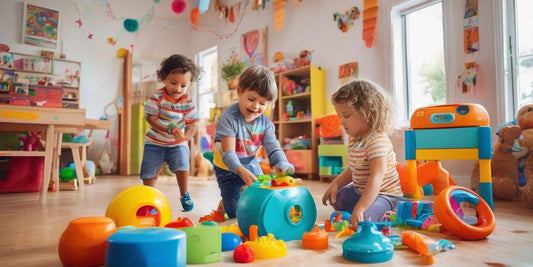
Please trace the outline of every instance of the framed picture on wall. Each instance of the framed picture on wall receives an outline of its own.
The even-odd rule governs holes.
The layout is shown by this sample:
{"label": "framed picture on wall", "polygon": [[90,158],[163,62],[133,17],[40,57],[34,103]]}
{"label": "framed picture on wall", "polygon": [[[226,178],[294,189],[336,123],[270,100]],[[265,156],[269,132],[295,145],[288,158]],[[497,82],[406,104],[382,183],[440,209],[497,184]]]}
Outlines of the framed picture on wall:
{"label": "framed picture on wall", "polygon": [[60,14],[58,10],[42,7],[28,3],[23,3],[22,41],[23,43],[47,48],[56,49],[58,45],[59,27],[59,18]]}
{"label": "framed picture on wall", "polygon": [[242,61],[248,65],[252,64],[265,65],[267,64],[266,54],[267,36],[267,26],[259,29],[249,31],[243,34],[242,34],[240,42]]}

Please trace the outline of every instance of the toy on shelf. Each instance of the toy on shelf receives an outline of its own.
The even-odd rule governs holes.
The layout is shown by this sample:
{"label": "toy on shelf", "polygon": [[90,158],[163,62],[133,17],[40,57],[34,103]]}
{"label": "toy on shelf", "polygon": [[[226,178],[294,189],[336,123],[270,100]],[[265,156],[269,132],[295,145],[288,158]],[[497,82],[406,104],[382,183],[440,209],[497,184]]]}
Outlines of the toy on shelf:
{"label": "toy on shelf", "polygon": [[433,264],[434,260],[433,256],[439,252],[454,249],[455,245],[448,241],[443,239],[437,242],[424,235],[411,231],[406,231],[402,233],[401,242],[412,250],[416,252],[425,257],[426,264]]}
{"label": "toy on shelf", "polygon": [[280,52],[275,52],[273,58],[273,64],[269,66],[269,69],[275,73],[278,73],[287,71],[296,68],[295,63],[289,60],[284,60],[283,54]]}
{"label": "toy on shelf", "polygon": [[491,131],[488,114],[483,106],[476,104],[450,104],[445,105],[425,107],[415,110],[411,117],[410,126],[411,130],[405,131],[405,157],[407,162],[405,179],[401,183],[406,186],[402,188],[405,197],[420,199],[422,195],[418,179],[416,162],[422,160],[475,160],[479,161],[480,177],[480,194],[492,209],[493,205],[492,190],[492,182],[490,169],[491,159]]}
{"label": "toy on shelf", "polygon": [[139,186],[134,186],[124,190],[113,199],[106,210],[106,216],[111,218],[119,228],[121,226],[131,225],[138,228],[156,226],[163,226],[168,224],[172,218],[170,206],[165,196],[158,190],[152,187],[141,185]]}
{"label": "toy on shelf", "polygon": [[[434,207],[435,214],[439,222],[451,233],[460,238],[468,240],[477,240],[482,239],[490,235],[493,231],[495,227],[495,218],[490,206],[472,190],[458,186],[452,186],[441,192],[435,200]],[[469,203],[474,206],[475,206],[477,221],[472,225],[464,220],[463,221],[464,215],[459,205],[463,202]]]}
{"label": "toy on shelf", "polygon": [[285,138],[283,144],[284,142],[283,150],[302,149],[311,149],[311,141],[309,137],[307,136],[296,136],[298,137],[290,138]]}
{"label": "toy on shelf", "polygon": [[24,147],[24,151],[36,151],[39,149],[40,145],[40,137],[37,132],[33,131],[29,131],[27,136],[18,136],[19,140],[21,140],[23,143]]}
{"label": "toy on shelf", "polygon": [[313,51],[304,49],[300,51],[298,58],[294,58],[294,63],[297,68],[303,67],[311,64],[312,58],[313,57],[312,55]]}

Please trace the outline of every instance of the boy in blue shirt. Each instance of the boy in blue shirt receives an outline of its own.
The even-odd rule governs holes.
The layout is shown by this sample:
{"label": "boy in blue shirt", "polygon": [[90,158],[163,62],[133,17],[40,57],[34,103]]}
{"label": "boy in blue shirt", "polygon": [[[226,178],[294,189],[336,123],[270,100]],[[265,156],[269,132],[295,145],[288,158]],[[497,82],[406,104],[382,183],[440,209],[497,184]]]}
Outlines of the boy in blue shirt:
{"label": "boy in blue shirt", "polygon": [[277,90],[274,77],[267,68],[259,65],[254,65],[249,67],[240,75],[237,91],[240,100],[228,108],[222,115],[217,124],[215,134],[214,158],[215,172],[221,193],[224,209],[229,218],[235,218],[237,203],[242,193],[244,184],[250,186],[256,180],[256,176],[263,174],[256,155],[261,146],[264,146],[271,165],[276,167],[279,171],[293,173],[295,167],[288,162],[275,135],[275,129],[271,121],[263,113],[268,103],[277,99]]}

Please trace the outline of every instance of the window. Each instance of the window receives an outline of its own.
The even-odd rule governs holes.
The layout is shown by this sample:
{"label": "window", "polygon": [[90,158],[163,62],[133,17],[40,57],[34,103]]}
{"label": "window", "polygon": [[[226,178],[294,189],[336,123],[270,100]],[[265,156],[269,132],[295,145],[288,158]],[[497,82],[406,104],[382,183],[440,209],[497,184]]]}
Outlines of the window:
{"label": "window", "polygon": [[395,54],[401,54],[401,57],[395,57],[402,64],[395,64],[395,76],[401,78],[395,79],[396,87],[403,87],[403,92],[395,95],[403,98],[402,102],[404,103],[405,107],[404,111],[408,119],[415,109],[425,106],[442,104],[446,104],[446,80],[444,58],[443,25],[442,3],[439,1],[426,1],[424,4],[402,9],[399,13],[401,27],[394,30],[402,33],[397,35],[401,40],[401,46],[395,50]]}
{"label": "window", "polygon": [[511,63],[513,102],[514,115],[523,104],[533,103],[533,30],[533,18],[530,13],[533,8],[533,1],[529,0],[514,0],[509,2],[509,29],[511,53]]}
{"label": "window", "polygon": [[198,64],[202,71],[200,77],[198,85],[197,96],[197,105],[199,116],[199,118],[204,118],[208,119],[210,116],[210,109],[215,107],[214,94],[216,92],[217,84],[218,70],[217,51],[217,47],[215,46],[208,49],[199,52],[197,56],[198,60]]}

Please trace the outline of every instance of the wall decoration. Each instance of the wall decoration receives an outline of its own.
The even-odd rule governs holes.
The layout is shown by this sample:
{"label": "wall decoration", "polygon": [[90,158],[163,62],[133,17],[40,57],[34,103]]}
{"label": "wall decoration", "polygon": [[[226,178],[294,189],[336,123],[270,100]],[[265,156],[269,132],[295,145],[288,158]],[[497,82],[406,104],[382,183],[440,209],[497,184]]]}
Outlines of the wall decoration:
{"label": "wall decoration", "polygon": [[354,78],[358,78],[358,62],[350,62],[340,65],[339,68],[338,79],[340,80],[341,84],[341,85]]}
{"label": "wall decoration", "polygon": [[285,14],[285,0],[273,0],[273,26],[274,30],[281,30],[284,28]]}
{"label": "wall decoration", "polygon": [[[201,31],[213,34],[221,40],[229,38],[233,36],[239,29],[241,23],[246,13],[246,10],[250,1],[245,0],[234,4],[229,8],[225,5],[221,5],[219,1],[216,1],[215,6],[216,11],[220,12],[220,18],[224,18],[224,19],[228,20],[229,13],[228,13],[231,8],[235,9],[234,10],[234,17],[239,19],[236,22],[236,26],[231,32],[223,34],[216,32],[209,27],[205,25],[195,24],[190,24],[191,29],[197,31]],[[241,4],[243,5],[241,10]]]}
{"label": "wall decoration", "polygon": [[475,90],[477,82],[478,74],[477,76],[478,70],[479,65],[475,62],[469,62],[465,63],[465,70],[460,74],[458,78],[458,82],[457,86],[461,89],[461,93],[464,94],[471,95],[475,95],[476,91]]}
{"label": "wall decoration", "polygon": [[374,39],[375,31],[377,25],[378,13],[378,0],[363,0],[363,27],[362,36],[366,47],[372,47]]}
{"label": "wall decoration", "polygon": [[354,7],[348,9],[343,13],[335,12],[333,16],[334,21],[338,22],[337,23],[338,28],[343,32],[345,32],[353,26],[355,20],[357,20],[360,14],[360,12],[358,8],[354,6]]}
{"label": "wall decoration", "polygon": [[34,5],[27,3],[23,3],[23,20],[22,43],[54,49],[58,48],[57,47],[59,31],[59,11]]}
{"label": "wall decoration", "polygon": [[241,36],[241,53],[242,61],[246,64],[255,64],[266,65],[266,55],[267,33],[267,26],[263,27],[265,28],[253,30],[245,33]]}
{"label": "wall decoration", "polygon": [[464,32],[464,52],[469,54],[472,53],[477,52],[479,49],[479,28],[480,27],[476,26],[474,27],[470,27],[463,30]]}

